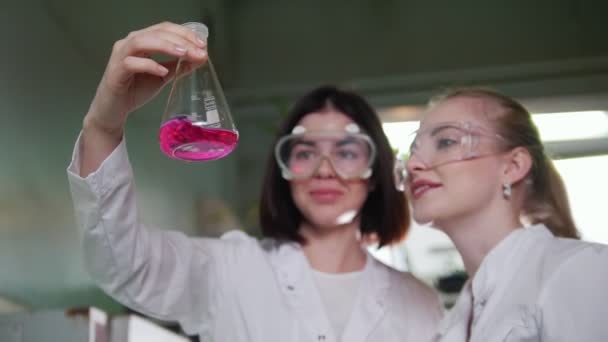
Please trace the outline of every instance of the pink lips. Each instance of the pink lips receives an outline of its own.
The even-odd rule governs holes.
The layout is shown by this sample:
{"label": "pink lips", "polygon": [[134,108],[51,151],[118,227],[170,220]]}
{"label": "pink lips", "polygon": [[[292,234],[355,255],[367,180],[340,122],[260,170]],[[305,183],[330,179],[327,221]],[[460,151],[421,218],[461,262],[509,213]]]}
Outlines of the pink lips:
{"label": "pink lips", "polygon": [[326,188],[318,188],[320,189],[315,189],[310,191],[310,194],[312,198],[316,201],[320,203],[331,203],[335,201],[344,194],[343,193],[343,192],[339,190],[332,189]]}
{"label": "pink lips", "polygon": [[424,195],[424,194],[433,189],[441,186],[441,184],[424,179],[419,179],[410,183],[410,192],[412,195],[414,199],[418,199]]}

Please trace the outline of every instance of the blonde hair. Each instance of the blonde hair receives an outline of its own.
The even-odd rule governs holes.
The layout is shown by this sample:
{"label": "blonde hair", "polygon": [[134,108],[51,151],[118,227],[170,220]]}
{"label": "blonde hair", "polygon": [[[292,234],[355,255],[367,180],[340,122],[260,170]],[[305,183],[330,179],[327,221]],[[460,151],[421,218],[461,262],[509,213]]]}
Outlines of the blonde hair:
{"label": "blonde hair", "polygon": [[509,97],[493,90],[479,87],[466,87],[449,89],[431,98],[429,102],[429,107],[453,98],[475,98],[489,101],[498,107],[497,113],[492,111],[492,117],[497,133],[503,137],[508,150],[518,147],[526,148],[532,159],[532,166],[524,182],[530,186],[525,195],[522,217],[532,224],[542,223],[546,225],[556,237],[581,238],[573,220],[565,187],[561,177],[545,150],[536,127],[529,112],[520,103]]}

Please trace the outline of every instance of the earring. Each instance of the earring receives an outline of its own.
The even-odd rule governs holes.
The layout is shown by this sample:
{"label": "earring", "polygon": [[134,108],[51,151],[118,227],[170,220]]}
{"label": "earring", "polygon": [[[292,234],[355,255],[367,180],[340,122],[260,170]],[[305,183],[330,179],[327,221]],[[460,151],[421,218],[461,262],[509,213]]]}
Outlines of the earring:
{"label": "earring", "polygon": [[511,198],[512,192],[511,184],[509,183],[504,183],[502,186],[502,190],[504,199],[508,200]]}

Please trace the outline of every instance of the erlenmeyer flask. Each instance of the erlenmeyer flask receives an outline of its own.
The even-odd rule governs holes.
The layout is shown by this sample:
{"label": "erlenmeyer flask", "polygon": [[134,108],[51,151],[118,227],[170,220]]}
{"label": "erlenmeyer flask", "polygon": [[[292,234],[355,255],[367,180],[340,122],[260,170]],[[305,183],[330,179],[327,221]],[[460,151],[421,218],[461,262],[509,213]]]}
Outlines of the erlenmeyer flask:
{"label": "erlenmeyer flask", "polygon": [[[232,119],[230,111],[210,58],[198,68],[185,74],[183,72],[184,65],[180,59],[177,66],[176,75],[171,88],[165,111],[162,118],[159,136],[161,150],[171,158],[186,161],[204,161],[222,158],[232,152],[238,143],[238,133]],[[199,35],[201,39],[206,41],[208,36],[208,29],[204,24],[191,22],[183,25],[191,29]]]}

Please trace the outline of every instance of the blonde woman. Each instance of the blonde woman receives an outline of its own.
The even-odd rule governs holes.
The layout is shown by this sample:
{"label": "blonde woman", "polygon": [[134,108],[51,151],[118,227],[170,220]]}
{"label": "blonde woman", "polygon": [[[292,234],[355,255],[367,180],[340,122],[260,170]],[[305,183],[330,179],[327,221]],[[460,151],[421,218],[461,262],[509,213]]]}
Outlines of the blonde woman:
{"label": "blonde woman", "polygon": [[608,341],[608,246],[581,242],[571,215],[565,190],[560,177],[544,150],[537,131],[527,110],[515,100],[494,91],[475,88],[454,89],[437,97],[430,102],[415,138],[407,164],[407,187],[413,208],[414,219],[419,222],[430,222],[449,236],[462,256],[466,270],[470,277],[454,307],[441,324],[436,339],[443,342],[540,341]]}

